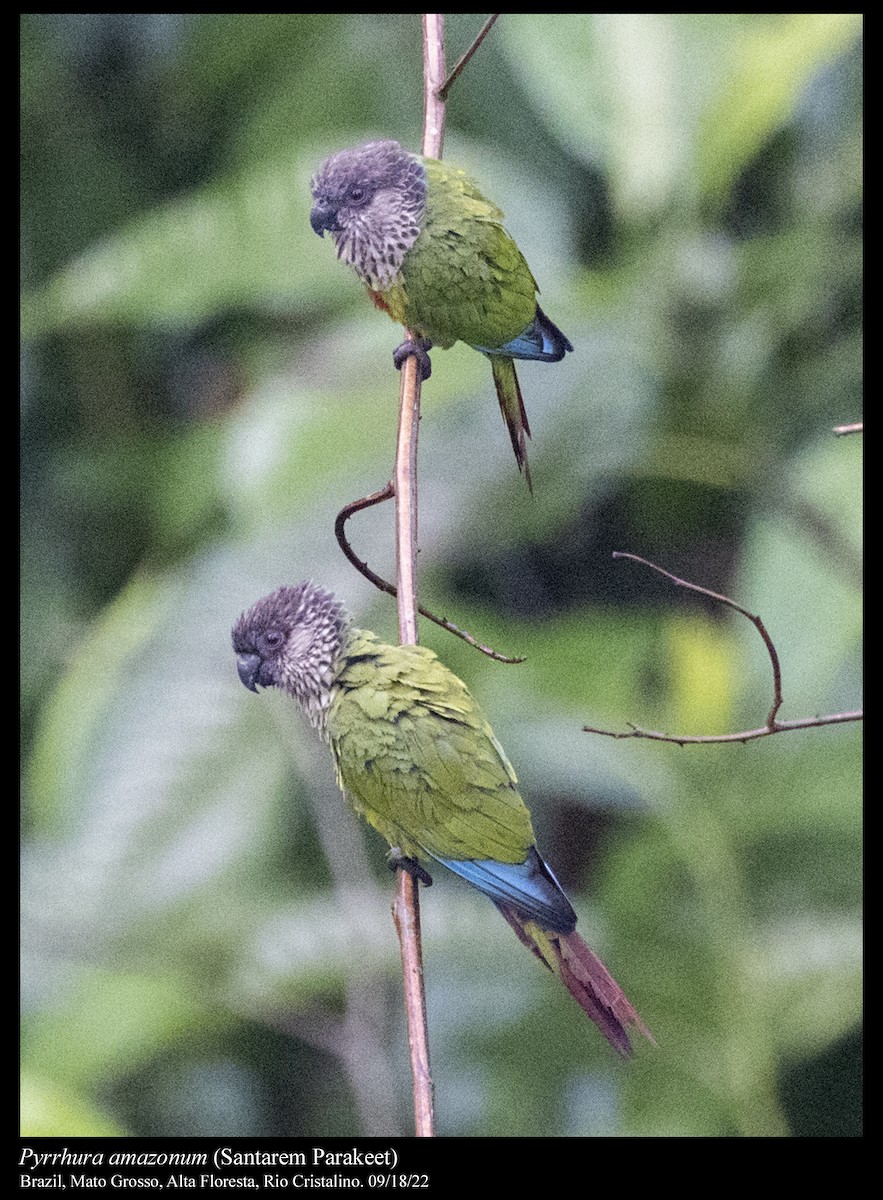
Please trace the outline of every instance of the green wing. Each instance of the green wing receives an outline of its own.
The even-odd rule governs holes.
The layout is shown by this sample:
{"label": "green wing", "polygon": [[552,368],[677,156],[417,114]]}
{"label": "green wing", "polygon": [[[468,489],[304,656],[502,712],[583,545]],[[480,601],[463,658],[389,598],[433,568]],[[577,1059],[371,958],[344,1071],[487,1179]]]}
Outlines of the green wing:
{"label": "green wing", "polygon": [[329,713],[328,730],[340,782],[350,802],[391,844],[410,856],[424,853],[447,859],[490,859],[506,863],[522,863],[535,840],[530,815],[518,791],[515,774],[487,722],[465,685],[426,648],[414,646],[396,647],[383,644],[370,632],[353,631]]}
{"label": "green wing", "polygon": [[474,347],[501,347],[524,331],[535,318],[537,285],[519,248],[502,226],[503,213],[483,197],[467,175],[434,159],[424,159],[429,187],[422,232],[407,256],[402,272],[406,322],[411,329],[445,348],[460,340]]}

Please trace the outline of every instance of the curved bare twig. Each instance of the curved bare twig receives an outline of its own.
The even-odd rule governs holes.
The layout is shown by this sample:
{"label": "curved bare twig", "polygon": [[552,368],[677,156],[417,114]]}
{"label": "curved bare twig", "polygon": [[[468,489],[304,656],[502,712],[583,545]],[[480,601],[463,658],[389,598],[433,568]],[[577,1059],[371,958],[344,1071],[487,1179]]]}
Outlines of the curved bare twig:
{"label": "curved bare twig", "polygon": [[855,711],[789,721],[776,721],[772,727],[767,725],[751,730],[722,735],[673,735],[632,725],[628,731],[615,731],[585,726],[583,731],[618,739],[643,739],[667,742],[681,746],[693,744],[740,742],[744,743],[781,732],[862,720],[864,714],[860,711]]}
{"label": "curved bare twig", "polygon": [[773,703],[765,724],[755,729],[720,735],[673,735],[647,729],[631,724],[628,731],[616,731],[584,726],[583,731],[617,739],[639,738],[673,743],[677,745],[746,742],[781,732],[842,723],[864,719],[861,711],[839,713],[787,721],[778,720],[777,715],[782,703],[781,670],[776,648],[760,617],[750,612],[727,596],[682,579],[644,558],[627,552],[614,552],[612,557],[629,559],[648,567],[669,579],[676,585],[709,597],[737,611],[753,623],[763,641],[770,659],[773,676]]}
{"label": "curved bare twig", "polygon": [[[393,485],[390,481],[380,490],[350,503],[339,512],[335,522],[335,536],[342,551],[353,566],[378,589],[393,597],[397,597],[397,588],[379,575],[365,562],[357,556],[346,536],[345,526],[350,517],[361,511],[391,498],[396,494]],[[505,664],[517,664],[525,661],[524,657],[507,656],[478,641],[474,636],[448,619],[436,615],[424,606],[418,603],[416,607],[419,613],[440,627],[460,638],[490,658]]]}

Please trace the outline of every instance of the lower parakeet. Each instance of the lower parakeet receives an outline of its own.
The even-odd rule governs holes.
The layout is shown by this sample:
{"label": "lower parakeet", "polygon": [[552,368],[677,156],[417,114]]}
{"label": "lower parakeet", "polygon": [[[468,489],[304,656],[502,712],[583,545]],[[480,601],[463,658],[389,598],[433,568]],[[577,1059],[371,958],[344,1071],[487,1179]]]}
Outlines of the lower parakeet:
{"label": "lower parakeet", "polygon": [[397,349],[393,358],[398,367],[408,354],[417,354],[424,379],[430,371],[428,351],[433,345],[447,348],[460,340],[490,357],[497,395],[519,466],[530,483],[525,440],[530,430],[514,365],[515,358],[555,363],[574,347],[537,305],[537,284],[519,248],[502,225],[503,213],[485,198],[464,172],[443,162],[409,153],[397,142],[386,139],[339,151],[325,160],[312,179],[311,226],[321,237],[327,230],[336,244],[338,257],[353,266],[376,304],[415,336]]}
{"label": "lower parakeet", "polygon": [[516,776],[480,708],[464,684],[425,646],[384,644],[371,632],[352,628],[335,596],[307,581],[295,587],[282,586],[241,615],[231,633],[240,679],[249,689],[276,686],[294,698],[331,749],[339,783],[352,808],[387,839],[395,861],[432,857],[489,896],[526,946],[556,975],[622,1056],[631,1052],[628,1030],[633,1026],[652,1037],[636,1011],[601,961],[575,931],[576,914],[554,876],[537,852],[530,814],[518,791]]}

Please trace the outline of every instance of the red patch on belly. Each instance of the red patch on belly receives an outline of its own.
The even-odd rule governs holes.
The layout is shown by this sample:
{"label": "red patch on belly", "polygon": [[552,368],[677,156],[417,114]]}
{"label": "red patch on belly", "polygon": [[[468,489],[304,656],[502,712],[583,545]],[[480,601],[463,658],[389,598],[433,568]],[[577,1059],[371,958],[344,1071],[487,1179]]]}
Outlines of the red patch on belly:
{"label": "red patch on belly", "polygon": [[388,314],[390,313],[390,308],[381,294],[369,288],[368,293],[372,301],[376,307]]}

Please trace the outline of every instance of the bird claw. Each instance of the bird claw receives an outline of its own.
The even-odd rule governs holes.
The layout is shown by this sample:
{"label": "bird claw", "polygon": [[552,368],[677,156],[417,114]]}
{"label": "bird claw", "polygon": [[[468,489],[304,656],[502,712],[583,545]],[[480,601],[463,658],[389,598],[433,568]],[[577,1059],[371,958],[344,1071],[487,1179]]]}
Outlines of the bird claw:
{"label": "bird claw", "polygon": [[404,340],[393,352],[393,359],[396,369],[400,371],[407,358],[414,357],[417,361],[421,382],[427,381],[431,374],[431,363],[428,352],[432,347],[432,342],[428,339],[417,338]]}
{"label": "bird claw", "polygon": [[409,874],[427,887],[432,886],[433,880],[430,874],[420,864],[415,858],[405,855],[397,848],[392,848],[388,854],[388,866],[391,871],[403,870]]}

